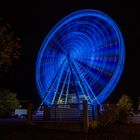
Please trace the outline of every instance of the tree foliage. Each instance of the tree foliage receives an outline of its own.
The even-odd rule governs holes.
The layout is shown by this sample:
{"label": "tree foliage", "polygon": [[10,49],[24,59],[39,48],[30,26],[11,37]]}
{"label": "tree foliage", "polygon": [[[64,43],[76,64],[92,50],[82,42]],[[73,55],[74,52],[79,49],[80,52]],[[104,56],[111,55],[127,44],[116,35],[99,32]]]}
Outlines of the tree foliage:
{"label": "tree foliage", "polygon": [[11,28],[9,24],[5,24],[3,21],[3,20],[0,19],[0,77],[5,73],[6,73],[13,63],[13,62],[17,62],[15,61],[19,60],[20,56],[21,46],[21,42],[20,40],[14,33],[11,29]]}
{"label": "tree foliage", "polygon": [[107,126],[111,125],[115,123],[128,123],[129,121],[128,119],[129,111],[132,109],[133,103],[130,97],[126,95],[122,95],[117,104],[115,104],[111,106],[107,109],[107,107],[104,111],[104,112],[101,113],[96,120],[90,122],[90,128],[92,129],[103,126]]}
{"label": "tree foliage", "polygon": [[124,94],[123,94],[120,99],[117,105],[118,106],[127,110],[127,111],[132,109],[132,105],[133,105],[132,101],[129,96],[128,96]]}
{"label": "tree foliage", "polygon": [[4,117],[8,115],[9,115],[9,113],[15,109],[18,105],[18,99],[16,98],[16,94],[11,92],[9,91],[11,90],[8,90],[0,89],[0,117]]}

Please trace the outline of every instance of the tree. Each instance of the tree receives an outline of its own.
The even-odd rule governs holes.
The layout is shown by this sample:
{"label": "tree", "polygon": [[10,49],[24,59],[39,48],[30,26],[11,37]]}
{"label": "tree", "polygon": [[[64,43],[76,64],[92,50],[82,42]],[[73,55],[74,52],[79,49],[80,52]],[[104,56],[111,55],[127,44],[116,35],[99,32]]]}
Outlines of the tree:
{"label": "tree", "polygon": [[6,24],[3,22],[4,21],[0,19],[0,78],[6,73],[7,73],[9,69],[12,65],[15,62],[20,59],[21,44],[21,40],[15,35],[11,29],[10,25],[8,24]]}
{"label": "tree", "polygon": [[128,122],[128,118],[129,112],[132,108],[133,103],[132,102],[132,101],[129,96],[128,96],[124,94],[125,95],[122,95],[117,104],[118,105],[114,105],[108,110],[106,110],[100,114],[100,116],[96,119],[98,120],[90,122],[90,127],[94,128],[98,126],[98,127],[101,126],[105,126],[115,123],[124,123]]}
{"label": "tree", "polygon": [[11,90],[8,90],[0,89],[0,117],[4,117],[10,114],[11,110],[12,112],[17,106],[18,108],[18,104],[19,104],[17,97],[16,99],[16,94],[11,92],[9,91]]}
{"label": "tree", "polygon": [[128,111],[132,109],[132,105],[133,105],[132,101],[129,96],[128,96],[124,94],[123,94],[120,99],[117,105],[118,106],[127,110]]}
{"label": "tree", "polygon": [[117,119],[118,117],[118,122],[122,122],[120,123],[127,122],[128,121],[128,117],[130,113],[131,110],[132,112],[132,108],[133,104],[132,101],[129,96],[128,96],[124,94],[123,94],[117,104],[118,115]]}

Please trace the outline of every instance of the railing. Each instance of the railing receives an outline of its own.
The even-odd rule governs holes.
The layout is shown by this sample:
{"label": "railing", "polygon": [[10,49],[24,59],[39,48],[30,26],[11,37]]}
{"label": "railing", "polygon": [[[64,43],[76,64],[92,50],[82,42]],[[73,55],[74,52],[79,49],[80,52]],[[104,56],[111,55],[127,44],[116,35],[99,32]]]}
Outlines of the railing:
{"label": "railing", "polygon": [[[33,116],[33,120],[38,121],[42,120],[55,121],[77,121],[82,122],[84,118],[83,105],[83,103],[78,103],[80,104],[54,104],[50,106],[45,106],[42,108],[41,106],[42,110],[38,110]],[[94,118],[94,106],[90,104],[88,104],[88,119],[91,120]]]}
{"label": "railing", "polygon": [[105,110],[105,111],[109,110],[111,106],[102,106],[102,108],[101,110],[101,106],[94,106],[90,104],[89,105],[85,99],[83,102],[84,103],[74,104],[55,104],[48,106],[41,106],[36,112],[32,114],[32,105],[29,105],[28,108],[28,116],[27,120],[29,123],[33,121],[34,122],[44,121],[53,122],[65,122],[69,123],[70,122],[74,122],[78,123],[78,122],[83,124],[84,132],[87,132],[89,125],[89,121],[95,119],[100,115],[101,111]]}
{"label": "railing", "polygon": [[79,121],[83,120],[83,114],[82,110],[80,106],[80,104],[68,104],[66,105],[60,104],[58,105],[53,105],[50,109],[50,117],[49,119],[57,121],[73,121],[71,120],[75,121]]}

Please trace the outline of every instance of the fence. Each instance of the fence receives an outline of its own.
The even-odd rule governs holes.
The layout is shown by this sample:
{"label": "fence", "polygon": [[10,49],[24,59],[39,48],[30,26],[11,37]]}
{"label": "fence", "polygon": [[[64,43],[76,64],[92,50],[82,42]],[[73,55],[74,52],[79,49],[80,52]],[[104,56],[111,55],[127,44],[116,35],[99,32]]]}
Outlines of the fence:
{"label": "fence", "polygon": [[[53,121],[74,121],[78,122],[76,121],[82,122],[84,119],[84,112],[83,103],[78,103],[80,104],[55,104],[50,106],[46,106],[40,107],[40,109],[36,111],[33,115],[33,120],[36,121],[44,120]],[[95,115],[94,111],[95,107],[93,105],[89,104],[87,104],[87,108],[88,112],[87,111],[88,119],[90,120],[94,119]]]}
{"label": "fence", "polygon": [[28,110],[28,122],[32,122],[30,121],[37,122],[41,121],[56,122],[76,122],[83,123],[84,129],[85,133],[86,132],[89,126],[89,121],[94,119],[99,113],[99,107],[96,107],[90,104],[89,105],[85,99],[82,103],[74,104],[55,104],[48,106],[41,106],[36,112],[32,114],[32,109],[31,105],[29,105]]}

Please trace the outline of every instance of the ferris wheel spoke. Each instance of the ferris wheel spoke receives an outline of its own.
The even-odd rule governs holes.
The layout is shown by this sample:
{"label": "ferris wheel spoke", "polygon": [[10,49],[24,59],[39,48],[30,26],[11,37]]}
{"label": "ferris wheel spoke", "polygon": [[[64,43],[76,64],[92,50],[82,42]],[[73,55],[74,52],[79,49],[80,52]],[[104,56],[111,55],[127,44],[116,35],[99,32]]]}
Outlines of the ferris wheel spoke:
{"label": "ferris wheel spoke", "polygon": [[[94,92],[93,94],[93,91],[87,81],[83,75],[84,74],[81,74],[82,81],[90,92],[93,96],[97,102],[99,104],[100,104],[95,94]],[[75,67],[79,73],[82,73],[81,70],[79,69],[78,68],[75,64],[73,60],[73,63]]]}
{"label": "ferris wheel spoke", "polygon": [[64,66],[66,59],[67,58],[65,58],[62,63],[59,69],[54,77],[54,78],[51,83],[46,92],[46,95],[45,93],[43,100],[42,98],[42,102],[43,104],[46,98],[49,94],[47,93],[51,93],[48,91],[50,91],[57,78],[57,77],[59,74],[59,73]]}
{"label": "ferris wheel spoke", "polygon": [[[103,67],[98,69],[98,67],[96,67],[92,66],[88,72],[87,74],[90,78],[91,76],[94,82],[91,83],[93,84],[98,81],[101,82],[101,77],[104,82],[109,80],[111,77],[113,73],[112,72],[108,67],[108,70],[105,62],[104,66],[101,66]],[[85,65],[81,65],[86,69],[87,67]]]}
{"label": "ferris wheel spoke", "polygon": [[[53,49],[53,51],[59,52],[61,54],[65,55],[65,53],[63,49],[62,50],[62,45],[58,39],[57,41],[57,38],[51,42],[50,43],[51,49]],[[51,53],[52,53],[52,52],[51,51]]]}
{"label": "ferris wheel spoke", "polygon": [[79,85],[81,90],[84,95],[85,93],[84,88],[78,73],[75,68],[73,64],[72,65],[72,60],[71,63],[71,67],[73,68],[74,74],[78,84]]}
{"label": "ferris wheel spoke", "polygon": [[66,92],[65,103],[66,104],[68,100],[69,88],[70,84],[71,72],[70,70],[69,74],[68,79]]}
{"label": "ferris wheel spoke", "polygon": [[104,66],[99,67],[101,68],[93,67],[93,65],[79,61],[75,61],[79,64],[77,65],[81,65],[78,67],[82,67],[80,68],[86,71],[84,72],[89,71],[93,71],[91,72],[95,75],[98,75],[99,71],[100,73],[102,69],[103,67]]}
{"label": "ferris wheel spoke", "polygon": [[78,93],[77,90],[76,84],[74,78],[74,74],[73,69],[71,65],[70,58],[68,55],[67,58],[70,69],[72,77],[72,79],[74,87],[76,94],[78,102],[79,103],[80,102],[80,98]]}
{"label": "ferris wheel spoke", "polygon": [[[104,53],[109,53],[110,51],[115,53],[116,51],[118,51],[118,49],[117,47],[118,45],[116,40],[115,41],[110,42],[106,44],[103,44],[103,45],[99,45],[97,47],[95,47],[92,50],[95,53],[96,52],[96,55],[100,55],[101,54],[103,55]],[[105,52],[103,53],[103,52]],[[109,52],[108,52],[109,51]]]}
{"label": "ferris wheel spoke", "polygon": [[99,70],[101,66],[102,68],[102,64],[103,66],[105,62],[106,64],[106,59],[102,57],[93,57],[95,56],[91,57],[87,58],[89,57],[84,58],[86,57],[82,58],[82,56],[80,59],[76,59],[74,60],[80,64],[82,64],[89,67],[93,67],[97,68],[97,66]]}
{"label": "ferris wheel spoke", "polygon": [[[86,75],[88,75],[84,77],[87,78],[85,77],[89,78],[87,77],[92,77],[92,82],[91,83],[93,84],[98,81],[100,76],[101,76],[102,73],[104,73],[104,68],[106,67],[99,68],[95,66],[93,66],[89,69],[91,70],[86,70],[88,71]],[[85,70],[87,67],[84,67]],[[82,67],[83,67],[83,66],[82,65]]]}
{"label": "ferris wheel spoke", "polygon": [[[68,34],[70,33],[67,31],[61,31],[61,33],[59,33],[59,37],[61,42],[63,45],[63,47],[66,43],[67,45],[67,42],[69,39],[68,35],[69,36]],[[65,33],[65,37],[64,35]]]}
{"label": "ferris wheel spoke", "polygon": [[64,91],[65,85],[66,87],[66,82],[68,78],[68,76],[70,72],[70,70],[67,70],[66,75],[64,80],[63,85],[61,89],[61,92],[58,99],[57,104],[61,103],[61,98]]}
{"label": "ferris wheel spoke", "polygon": [[82,63],[79,59],[77,62],[79,61],[79,64],[83,66],[82,67],[86,68],[85,69],[89,67],[89,68],[95,72],[100,71],[102,70],[100,69],[102,69],[107,72],[110,72],[114,70],[117,65],[118,60],[117,56],[112,56],[114,57],[110,57],[101,59],[94,58],[93,63],[92,64],[88,64],[88,62],[86,61],[82,61]]}
{"label": "ferris wheel spoke", "polygon": [[57,83],[54,94],[53,98],[51,102],[51,104],[53,104],[55,100],[56,96],[56,95],[58,92],[59,87],[61,82],[62,76],[64,72],[65,67],[62,67],[61,72],[60,70],[60,75],[59,75]]}
{"label": "ferris wheel spoke", "polygon": [[80,78],[80,74],[77,70],[72,62],[71,63],[75,72],[76,79],[78,79],[78,83],[83,94],[83,95],[87,95],[85,96],[88,97],[87,101],[88,99],[90,103],[91,102],[91,98],[88,92],[86,87],[85,87],[83,82],[82,81],[81,76]]}

